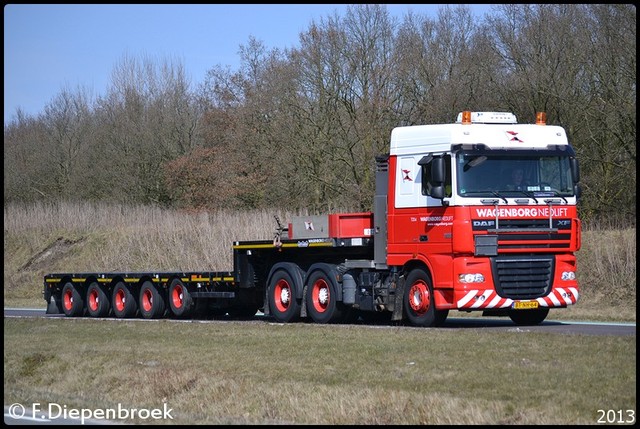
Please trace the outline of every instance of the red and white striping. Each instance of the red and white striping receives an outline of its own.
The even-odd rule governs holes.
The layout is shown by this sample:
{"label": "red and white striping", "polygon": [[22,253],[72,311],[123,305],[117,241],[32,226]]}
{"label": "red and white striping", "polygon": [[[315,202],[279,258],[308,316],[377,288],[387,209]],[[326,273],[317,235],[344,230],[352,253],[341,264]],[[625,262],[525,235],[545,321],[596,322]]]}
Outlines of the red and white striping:
{"label": "red and white striping", "polygon": [[[495,290],[473,290],[467,292],[462,298],[457,301],[457,309],[482,309],[505,308],[511,307],[515,301],[513,299],[500,297]],[[575,304],[579,298],[579,294],[577,288],[571,287],[569,288],[559,288],[553,289],[549,295],[535,299],[541,307],[562,307]],[[519,300],[522,301],[531,301],[529,300]]]}

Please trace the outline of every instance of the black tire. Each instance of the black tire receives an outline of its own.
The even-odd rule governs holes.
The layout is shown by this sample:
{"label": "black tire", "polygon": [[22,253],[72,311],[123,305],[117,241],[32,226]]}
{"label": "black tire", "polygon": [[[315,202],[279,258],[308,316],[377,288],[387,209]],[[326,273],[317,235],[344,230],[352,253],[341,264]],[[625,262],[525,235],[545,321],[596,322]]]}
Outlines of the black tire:
{"label": "black tire", "polygon": [[169,294],[168,298],[171,311],[177,318],[185,318],[191,315],[195,306],[193,298],[182,281],[176,278],[171,283],[169,289]]}
{"label": "black tire", "polygon": [[437,319],[437,315],[435,307],[433,289],[430,277],[423,268],[416,268],[409,272],[405,282],[405,292],[403,302],[405,315],[411,325],[422,327],[429,327],[436,326]]}
{"label": "black tire", "polygon": [[155,319],[163,317],[166,309],[165,302],[161,293],[151,281],[145,281],[140,288],[139,299],[139,307],[142,317],[146,319]]}
{"label": "black tire", "polygon": [[130,318],[135,317],[137,310],[137,303],[134,296],[129,288],[122,282],[117,282],[113,289],[112,296],[112,301],[111,301],[114,314],[117,318]]}
{"label": "black tire", "polygon": [[342,309],[337,300],[337,285],[334,278],[323,269],[316,269],[309,276],[306,283],[306,300],[307,313],[312,320],[316,323],[325,324],[338,322],[341,318],[343,313]]}
{"label": "black tire", "polygon": [[102,286],[95,282],[94,282],[89,285],[86,296],[87,313],[92,317],[107,317],[109,314],[111,305],[110,304],[108,296]]}
{"label": "black tire", "polygon": [[296,299],[296,285],[291,274],[284,268],[280,268],[274,272],[270,280],[268,290],[268,297],[270,314],[274,317],[277,322],[284,323],[295,322],[300,318],[301,308],[300,302]]}
{"label": "black tire", "polygon": [[68,317],[76,317],[83,316],[85,308],[84,305],[84,295],[83,291],[72,283],[68,281],[64,286],[62,290],[61,303],[64,314]]}
{"label": "black tire", "polygon": [[547,316],[549,312],[549,308],[538,308],[540,309],[516,310],[512,310],[508,313],[510,318],[516,325],[521,326],[530,326],[537,325],[543,322]]}

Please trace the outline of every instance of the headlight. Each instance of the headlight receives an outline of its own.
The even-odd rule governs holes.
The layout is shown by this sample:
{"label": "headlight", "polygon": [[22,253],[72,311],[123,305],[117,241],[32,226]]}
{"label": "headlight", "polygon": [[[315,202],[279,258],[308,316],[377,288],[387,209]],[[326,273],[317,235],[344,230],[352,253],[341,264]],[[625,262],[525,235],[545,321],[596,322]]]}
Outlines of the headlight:
{"label": "headlight", "polygon": [[465,274],[459,274],[459,282],[464,283],[481,283],[485,281],[483,275],[479,273],[469,273]]}

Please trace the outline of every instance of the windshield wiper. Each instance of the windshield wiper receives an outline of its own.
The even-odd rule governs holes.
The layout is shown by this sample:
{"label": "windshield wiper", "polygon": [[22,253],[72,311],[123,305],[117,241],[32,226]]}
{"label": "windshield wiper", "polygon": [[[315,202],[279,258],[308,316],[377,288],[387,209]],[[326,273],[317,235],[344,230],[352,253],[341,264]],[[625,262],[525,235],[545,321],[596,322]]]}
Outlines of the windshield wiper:
{"label": "windshield wiper", "polygon": [[[563,196],[561,195],[556,191],[555,190],[551,190],[551,193],[552,191],[554,197],[558,197],[562,199],[565,203],[566,204],[568,204],[568,200]],[[546,204],[547,203],[548,204],[553,202],[553,200],[544,200]]]}
{"label": "windshield wiper", "polygon": [[505,203],[506,204],[508,204],[508,200],[503,196],[499,194],[499,193],[495,191],[491,191],[492,195],[493,195],[497,197],[502,199]]}
{"label": "windshield wiper", "polygon": [[538,200],[537,200],[533,194],[533,193],[521,190],[515,190],[516,192],[520,192],[527,196],[527,197],[531,198],[536,202],[534,203],[539,204]]}

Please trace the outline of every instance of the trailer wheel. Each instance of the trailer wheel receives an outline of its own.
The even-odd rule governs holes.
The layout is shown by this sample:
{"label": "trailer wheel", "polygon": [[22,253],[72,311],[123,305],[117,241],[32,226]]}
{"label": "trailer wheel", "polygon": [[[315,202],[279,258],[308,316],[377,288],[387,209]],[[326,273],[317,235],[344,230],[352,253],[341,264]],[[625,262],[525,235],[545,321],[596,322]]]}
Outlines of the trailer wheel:
{"label": "trailer wheel", "polygon": [[112,305],[115,316],[119,318],[130,318],[135,316],[137,309],[137,305],[134,296],[126,285],[122,282],[118,282],[114,287],[112,295]]}
{"label": "trailer wheel", "polygon": [[165,309],[165,302],[160,292],[151,281],[145,281],[140,288],[139,301],[140,312],[143,318],[148,319],[153,319],[160,318],[164,315]]}
{"label": "trailer wheel", "polygon": [[300,317],[300,304],[296,298],[295,284],[289,272],[285,269],[278,269],[273,273],[268,290],[269,307],[271,315],[279,322],[284,323],[294,322]]}
{"label": "trailer wheel", "polygon": [[430,278],[424,269],[418,268],[409,272],[406,281],[404,303],[404,307],[405,313],[410,323],[415,326],[430,327],[443,322],[436,312],[434,301],[433,289]]}
{"label": "trailer wheel", "polygon": [[84,312],[84,302],[83,295],[79,289],[70,282],[69,282],[64,285],[62,292],[62,296],[61,301],[64,314],[69,317],[75,317],[82,316]]}
{"label": "trailer wheel", "polygon": [[104,317],[108,316],[110,309],[110,304],[107,295],[102,287],[98,283],[94,282],[89,285],[87,292],[87,296],[86,300],[87,304],[87,311],[91,317]]}
{"label": "trailer wheel", "polygon": [[521,326],[528,326],[537,325],[543,322],[547,316],[549,312],[549,308],[539,308],[541,309],[525,310],[513,310],[508,313],[509,317],[516,325]]}
{"label": "trailer wheel", "polygon": [[176,278],[171,283],[169,290],[169,302],[172,313],[177,317],[187,317],[191,314],[194,307],[194,303],[191,295],[182,281]]}
{"label": "trailer wheel", "polygon": [[337,301],[337,286],[333,278],[322,269],[318,269],[310,275],[307,282],[306,297],[307,312],[314,322],[324,324],[338,321],[342,316],[342,312]]}

